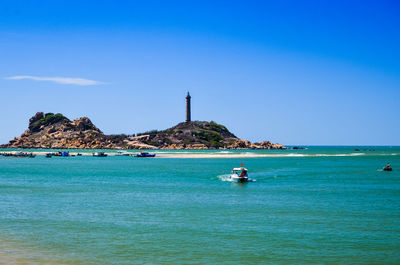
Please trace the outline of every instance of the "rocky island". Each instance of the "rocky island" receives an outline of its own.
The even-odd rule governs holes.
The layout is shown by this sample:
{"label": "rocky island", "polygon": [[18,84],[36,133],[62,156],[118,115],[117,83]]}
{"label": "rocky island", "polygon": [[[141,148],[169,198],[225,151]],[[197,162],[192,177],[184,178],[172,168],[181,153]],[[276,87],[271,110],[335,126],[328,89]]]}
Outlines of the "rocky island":
{"label": "rocky island", "polygon": [[0,148],[47,148],[58,149],[62,148],[67,149],[251,149],[287,149],[284,146],[266,141],[259,143],[252,143],[247,140],[240,139],[230,132],[226,127],[215,122],[197,121],[189,121],[183,122],[171,128],[160,131],[151,131],[130,136],[122,134],[120,135],[106,135],[93,124],[88,117],[71,120],[59,113],[55,114],[49,113],[38,112],[30,119],[28,128],[20,137],[16,137],[8,143],[0,146]]}

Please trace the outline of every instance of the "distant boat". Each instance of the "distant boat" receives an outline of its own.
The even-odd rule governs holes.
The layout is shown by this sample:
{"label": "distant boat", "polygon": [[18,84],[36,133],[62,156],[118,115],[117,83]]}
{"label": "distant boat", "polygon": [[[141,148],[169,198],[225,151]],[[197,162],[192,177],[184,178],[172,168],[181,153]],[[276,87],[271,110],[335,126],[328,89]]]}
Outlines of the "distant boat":
{"label": "distant boat", "polygon": [[67,157],[70,156],[70,155],[68,151],[58,151],[60,152],[55,152],[50,155],[55,156]]}
{"label": "distant boat", "polygon": [[91,154],[95,157],[108,157],[106,156],[108,155],[103,152],[98,152]]}
{"label": "distant boat", "polygon": [[392,171],[392,168],[389,162],[383,169],[385,171]]}
{"label": "distant boat", "polygon": [[22,157],[35,158],[33,157],[37,156],[32,153],[26,153],[21,151],[12,155],[15,157]]}
{"label": "distant boat", "polygon": [[117,156],[130,156],[130,154],[126,152],[119,151],[114,155]]}
{"label": "distant boat", "polygon": [[143,152],[141,151],[140,153],[135,155],[135,157],[154,157],[157,155],[155,154],[151,154],[147,152]]}

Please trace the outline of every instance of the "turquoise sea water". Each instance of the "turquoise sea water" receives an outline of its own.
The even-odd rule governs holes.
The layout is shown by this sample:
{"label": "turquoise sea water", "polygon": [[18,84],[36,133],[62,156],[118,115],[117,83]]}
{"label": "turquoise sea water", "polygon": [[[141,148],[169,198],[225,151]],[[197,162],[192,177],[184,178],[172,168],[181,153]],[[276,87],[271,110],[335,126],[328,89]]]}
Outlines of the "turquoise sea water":
{"label": "turquoise sea water", "polygon": [[[21,261],[54,264],[283,264],[350,264],[400,264],[400,147],[311,147],[307,150],[263,151],[227,151],[234,153],[272,154],[269,158],[204,158],[200,159],[111,157],[103,158],[90,157],[16,158],[0,156],[0,257],[9,256]],[[233,167],[239,166],[242,161],[249,170],[249,174],[256,182],[240,184],[223,181]],[[215,151],[163,151],[171,153],[216,153]],[[385,172],[380,169],[390,161],[394,172]]]}

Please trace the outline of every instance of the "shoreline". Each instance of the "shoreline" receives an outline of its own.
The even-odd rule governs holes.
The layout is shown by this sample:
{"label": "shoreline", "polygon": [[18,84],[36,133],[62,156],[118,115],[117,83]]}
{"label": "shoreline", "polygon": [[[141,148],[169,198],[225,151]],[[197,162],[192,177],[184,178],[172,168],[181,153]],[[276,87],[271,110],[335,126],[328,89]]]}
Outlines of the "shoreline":
{"label": "shoreline", "polygon": [[[228,154],[224,153],[220,154],[216,153],[165,153],[159,153],[155,152],[157,156],[153,158],[250,158],[265,157],[288,156],[286,155],[282,155],[264,154],[248,153]],[[94,152],[69,152],[69,155],[76,158],[78,153],[82,156],[87,156],[92,157]],[[24,153],[31,153],[37,156],[46,156],[47,152],[40,151],[36,152],[24,151]],[[118,156],[116,152],[103,152],[110,157],[114,157]],[[15,154],[20,151],[11,151],[9,152],[0,152],[0,156],[5,153],[10,153]],[[139,152],[125,152],[130,154],[130,155],[134,155]],[[134,158],[133,156],[128,157]]]}
{"label": "shoreline", "polygon": [[[296,153],[292,152],[288,153],[276,153],[270,154],[251,152],[254,150],[246,150],[246,152],[240,153],[201,153],[189,152],[181,153],[177,152],[175,153],[153,152],[156,154],[155,159],[160,158],[168,158],[189,159],[224,158],[277,158],[279,157],[284,158],[317,157],[352,157],[357,156],[380,155],[400,155],[399,153],[384,154],[374,153],[359,152],[339,153],[313,153],[309,154],[303,153]],[[79,156],[92,157],[94,152],[69,152],[70,157],[80,157],[76,155],[79,154],[81,155]],[[48,152],[40,151],[34,152],[28,151],[24,151],[24,153],[33,154],[33,155],[45,157]],[[114,157],[118,156],[116,152],[103,152],[109,157]],[[120,156],[125,157],[136,158],[133,156],[139,152],[123,152],[131,155],[129,156]],[[0,155],[7,154],[15,154],[20,151],[12,151],[6,152],[2,151]]]}

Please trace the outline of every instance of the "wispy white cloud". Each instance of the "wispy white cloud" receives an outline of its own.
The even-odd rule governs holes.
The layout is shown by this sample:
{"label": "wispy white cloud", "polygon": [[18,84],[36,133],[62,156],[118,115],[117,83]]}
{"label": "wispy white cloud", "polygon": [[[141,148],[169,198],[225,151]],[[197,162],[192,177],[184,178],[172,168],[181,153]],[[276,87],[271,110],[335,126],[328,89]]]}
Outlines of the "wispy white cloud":
{"label": "wispy white cloud", "polygon": [[61,84],[77,85],[82,86],[86,86],[104,84],[103,82],[92,80],[80,78],[57,77],[48,77],[28,76],[9,76],[11,77],[7,77],[4,79],[13,80],[20,80],[27,79],[37,81],[47,81],[56,83]]}

